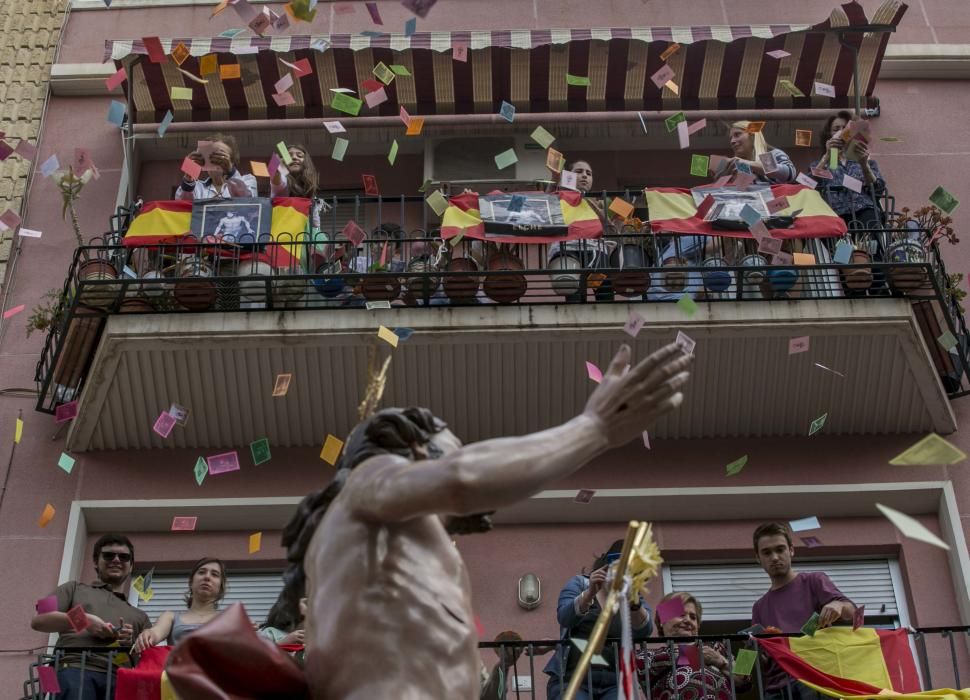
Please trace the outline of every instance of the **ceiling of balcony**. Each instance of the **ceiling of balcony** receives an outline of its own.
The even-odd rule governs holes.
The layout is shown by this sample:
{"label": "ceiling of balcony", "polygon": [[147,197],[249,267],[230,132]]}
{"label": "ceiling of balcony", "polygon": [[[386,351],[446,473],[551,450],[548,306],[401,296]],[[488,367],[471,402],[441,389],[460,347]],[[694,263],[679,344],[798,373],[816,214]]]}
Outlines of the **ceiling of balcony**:
{"label": "ceiling of balcony", "polygon": [[[275,446],[320,446],[328,433],[344,437],[353,425],[366,379],[367,349],[380,325],[414,328],[414,335],[396,349],[383,405],[427,405],[467,441],[537,430],[557,424],[580,411],[593,386],[586,373],[587,359],[604,368],[620,343],[632,340],[621,330],[633,306],[649,320],[632,345],[639,358],[684,331],[697,342],[693,378],[682,409],[659,421],[650,432],[657,439],[806,435],[813,420],[826,413],[825,434],[949,433],[955,429],[955,418],[907,302],[895,299],[782,303],[720,303],[704,306],[688,321],[673,304],[397,308],[377,311],[351,310],[207,314],[123,315],[110,318],[67,441],[70,450],[162,448],[242,448],[264,436]],[[151,430],[157,416],[175,401],[191,410],[189,421],[164,440]],[[272,398],[274,378],[285,371],[294,375],[287,397]],[[810,335],[810,351],[788,355],[790,337]]]}

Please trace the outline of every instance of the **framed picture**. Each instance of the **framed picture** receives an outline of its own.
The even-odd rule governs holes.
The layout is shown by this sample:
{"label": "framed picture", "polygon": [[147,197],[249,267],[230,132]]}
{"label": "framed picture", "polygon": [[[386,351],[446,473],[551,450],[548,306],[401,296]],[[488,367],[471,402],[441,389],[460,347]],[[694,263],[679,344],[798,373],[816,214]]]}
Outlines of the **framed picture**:
{"label": "framed picture", "polygon": [[565,235],[568,228],[563,217],[558,196],[553,194],[540,193],[512,194],[479,195],[479,210],[484,223],[486,236],[490,234],[531,236]]}
{"label": "framed picture", "polygon": [[191,226],[192,233],[201,241],[211,243],[226,243],[242,245],[264,243],[271,239],[272,206],[270,198],[239,198],[235,199],[216,199],[193,202]]}

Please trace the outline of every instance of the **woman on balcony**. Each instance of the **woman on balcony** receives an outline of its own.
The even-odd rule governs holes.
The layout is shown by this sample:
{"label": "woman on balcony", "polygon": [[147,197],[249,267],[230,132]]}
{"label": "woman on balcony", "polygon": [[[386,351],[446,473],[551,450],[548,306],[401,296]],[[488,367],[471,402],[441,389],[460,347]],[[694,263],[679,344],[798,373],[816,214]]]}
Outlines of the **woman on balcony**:
{"label": "woman on balcony", "polygon": [[[649,676],[650,700],[676,700],[680,698],[716,698],[720,700],[730,700],[732,693],[730,675],[732,665],[728,658],[728,652],[724,645],[718,642],[711,644],[703,643],[703,669],[696,644],[674,645],[672,654],[670,645],[646,652],[638,662],[642,662],[641,672]],[[662,598],[656,609],[656,624],[663,637],[694,637],[698,635],[702,611],[701,603],[688,592],[672,592]],[[736,690],[747,690],[748,677],[737,677]]]}
{"label": "woman on balcony", "polygon": [[321,212],[326,210],[324,203],[316,198],[319,182],[318,172],[306,146],[298,144],[290,144],[288,148],[290,163],[284,167],[280,167],[273,175],[270,182],[272,197],[294,197],[312,199],[311,218],[312,231],[315,233],[319,231],[321,223]]}
{"label": "woman on balcony", "polygon": [[[841,111],[828,118],[822,131],[822,140],[825,145],[825,150],[821,158],[813,164],[813,169],[829,170],[832,179],[819,179],[821,195],[833,210],[852,228],[878,228],[882,226],[882,220],[877,199],[886,192],[886,183],[875,160],[870,157],[868,146],[864,139],[844,137],[849,133],[845,130],[853,116],[847,111]],[[863,184],[858,193],[844,183],[847,176]],[[835,169],[830,168],[832,164],[831,149],[836,149]]]}
{"label": "woman on balcony", "polygon": [[[572,577],[560,592],[557,610],[557,618],[560,625],[561,646],[543,670],[550,677],[547,687],[547,700],[558,700],[569,685],[571,674],[581,656],[580,649],[569,641],[573,638],[587,640],[605,603],[608,592],[605,585],[609,566],[623,549],[623,540],[616,540],[609,549],[594,560],[590,575],[582,574]],[[615,700],[618,690],[615,657],[612,644],[606,644],[601,654],[607,662],[607,667],[591,666],[590,677],[581,684],[577,697],[582,700]],[[641,596],[636,605],[630,605],[633,641],[649,638],[652,627],[649,612]],[[612,620],[607,632],[608,638],[620,638],[622,629],[618,614]]]}
{"label": "woman on balcony", "polygon": [[185,596],[187,610],[182,613],[169,611],[162,613],[154,625],[140,634],[134,644],[135,654],[164,642],[173,647],[186,636],[214,618],[218,614],[217,604],[225,595],[227,583],[227,574],[222,562],[215,558],[203,558],[195,564],[189,576],[189,589]]}
{"label": "woman on balcony", "polygon": [[[215,134],[204,139],[211,143],[212,151],[209,158],[211,170],[202,173],[204,177],[193,179],[187,174],[183,174],[182,184],[176,190],[175,199],[192,201],[219,198],[223,199],[253,197],[257,197],[257,180],[252,174],[243,175],[237,170],[240,157],[237,141],[231,135]],[[200,166],[205,167],[205,156],[199,151],[194,151],[187,156]]]}
{"label": "woman on balcony", "polygon": [[797,171],[790,158],[784,151],[768,144],[761,129],[751,132],[751,127],[754,122],[744,120],[732,123],[729,134],[729,144],[734,156],[725,160],[714,174],[716,178],[724,175],[748,172],[754,176],[754,183],[771,184],[792,183],[796,181]]}

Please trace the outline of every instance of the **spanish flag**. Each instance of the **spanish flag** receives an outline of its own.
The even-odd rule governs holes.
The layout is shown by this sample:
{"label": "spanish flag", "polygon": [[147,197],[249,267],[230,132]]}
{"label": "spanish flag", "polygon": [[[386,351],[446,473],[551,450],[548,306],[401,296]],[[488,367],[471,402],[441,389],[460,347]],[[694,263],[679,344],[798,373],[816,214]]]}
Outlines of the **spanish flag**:
{"label": "spanish flag", "polygon": [[[133,219],[124,238],[124,245],[128,247],[174,243],[190,240],[191,232],[192,202],[176,200],[147,202]],[[294,260],[301,260],[304,244],[296,244],[306,232],[312,200],[303,198],[279,197],[272,199],[272,220],[270,233],[272,240],[281,244],[261,253],[260,257],[275,267],[289,267]]]}
{"label": "spanish flag", "polygon": [[[698,216],[691,190],[679,188],[646,188],[645,192],[650,220],[651,230],[655,233],[674,233],[752,238],[750,231],[715,229],[711,223]],[[846,233],[846,223],[833,211],[816,190],[799,185],[782,184],[769,187],[774,198],[787,197],[789,206],[778,214],[782,216],[801,210],[790,229],[772,229],[772,236],[783,239],[794,238],[839,237]]]}
{"label": "spanish flag", "polygon": [[[446,240],[462,234],[468,237],[500,243],[548,243],[565,240],[597,238],[602,235],[603,227],[600,217],[580,192],[570,191],[561,191],[556,193],[564,221],[567,227],[567,235],[538,236],[534,235],[525,236],[498,234],[486,234],[485,226],[478,208],[478,193],[465,193],[450,198],[448,207],[442,216],[441,237]],[[518,194],[524,195],[544,193],[533,193],[523,192]]]}
{"label": "spanish flag", "polygon": [[970,690],[954,690],[948,689],[921,691],[919,679],[908,641],[907,630],[879,630],[868,628],[831,627],[817,631],[815,636],[758,638],[758,644],[782,669],[794,678],[822,693],[835,698],[883,698],[887,695],[908,698],[946,698],[954,700],[970,700]]}

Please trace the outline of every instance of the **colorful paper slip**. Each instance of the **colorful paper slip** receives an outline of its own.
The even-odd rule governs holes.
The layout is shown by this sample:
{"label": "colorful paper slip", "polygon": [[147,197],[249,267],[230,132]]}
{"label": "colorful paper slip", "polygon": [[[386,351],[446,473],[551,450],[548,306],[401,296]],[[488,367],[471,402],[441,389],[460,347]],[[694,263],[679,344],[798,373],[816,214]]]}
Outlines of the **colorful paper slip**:
{"label": "colorful paper slip", "polygon": [[350,143],[347,139],[340,137],[336,137],[334,143],[331,155],[332,159],[341,162],[343,161]]}
{"label": "colorful paper slip", "polygon": [[174,120],[174,115],[172,111],[168,110],[159,125],[157,132],[160,138],[164,136],[168,128]]}
{"label": "colorful paper slip", "polygon": [[113,90],[119,86],[123,82],[128,79],[127,78],[126,68],[122,67],[106,80],[105,83],[108,90]]}
{"label": "colorful paper slip", "polygon": [[602,371],[593,363],[589,361],[585,361],[586,368],[589,379],[597,383],[601,383],[603,378]]}
{"label": "colorful paper slip", "polygon": [[812,421],[809,431],[808,435],[811,436],[818,432],[823,428],[825,423],[827,419],[827,413],[826,413]]}
{"label": "colorful paper slip", "polygon": [[739,649],[735,657],[734,664],[732,671],[736,675],[743,676],[747,676],[751,675],[758,657],[756,652],[750,649]]}
{"label": "colorful paper slip", "polygon": [[229,452],[211,456],[206,459],[208,467],[208,473],[214,475],[240,470],[240,465],[237,450]]}
{"label": "colorful paper slip", "polygon": [[642,328],[646,321],[646,320],[642,315],[635,311],[632,311],[624,327],[624,332],[635,338]]}
{"label": "colorful paper slip", "polygon": [[335,465],[338,459],[344,445],[343,441],[332,435],[328,435],[326,439],[320,454],[321,459],[331,465]]}
{"label": "colorful paper slip", "polygon": [[442,216],[449,206],[449,203],[440,190],[436,190],[425,200],[428,204],[438,216]]}
{"label": "colorful paper slip", "polygon": [[609,211],[617,215],[620,219],[624,220],[628,219],[635,209],[634,205],[633,205],[619,197],[614,197],[609,207]]}
{"label": "colorful paper slip", "polygon": [[391,85],[389,84],[395,80],[395,73],[388,68],[382,61],[373,68],[372,72],[380,81],[386,85]]}
{"label": "colorful paper slip", "polygon": [[809,350],[810,340],[810,336],[801,336],[799,337],[794,337],[789,340],[788,354],[790,355],[802,353]]}
{"label": "colorful paper slip", "polygon": [[501,105],[499,114],[503,118],[510,123],[514,123],[515,111],[516,111],[514,105],[504,100]]}
{"label": "colorful paper slip", "polygon": [[24,424],[22,418],[16,418],[15,421],[15,427],[14,444],[20,444],[22,437]]}
{"label": "colorful paper slip", "polygon": [[262,438],[256,441],[255,441],[250,444],[251,455],[253,460],[254,466],[258,466],[270,460],[271,458],[271,452],[268,438]]}
{"label": "colorful paper slip", "polygon": [[237,63],[232,64],[224,64],[219,66],[219,74],[221,80],[236,79],[241,79],[241,66]]}
{"label": "colorful paper slip", "polygon": [[908,515],[878,503],[875,503],[876,507],[893,525],[903,536],[935,546],[948,551],[950,546],[918,521]]}
{"label": "colorful paper slip", "polygon": [[740,458],[728,464],[725,469],[727,476],[733,476],[741,472],[748,462],[748,455],[745,455]]}
{"label": "colorful paper slip", "polygon": [[35,603],[35,609],[38,614],[43,614],[51,612],[58,612],[58,604],[56,594],[48,597],[40,599]]}
{"label": "colorful paper slip", "polygon": [[812,138],[813,132],[810,130],[795,129],[795,145],[802,147],[810,147],[812,144]]}
{"label": "colorful paper slip", "polygon": [[76,460],[65,452],[62,452],[58,461],[58,466],[67,473],[70,474],[75,466]]}
{"label": "colorful paper slip", "polygon": [[277,375],[272,393],[272,397],[281,397],[287,394],[292,377],[292,374],[287,373]]}
{"label": "colorful paper slip", "polygon": [[817,516],[811,516],[805,518],[789,521],[789,526],[792,532],[798,532],[815,529],[819,529],[821,526]]}
{"label": "colorful paper slip", "polygon": [[58,405],[55,411],[55,423],[62,423],[74,419],[78,414],[78,401],[76,400],[70,402]]}
{"label": "colorful paper slip", "polygon": [[248,553],[253,554],[259,552],[261,548],[261,542],[262,532],[257,532],[249,535],[248,548]]}
{"label": "colorful paper slip", "polygon": [[422,133],[426,118],[422,117],[411,116],[409,120],[406,131],[406,136],[417,136]]}
{"label": "colorful paper slip", "polygon": [[805,95],[791,80],[783,79],[779,80],[779,84],[793,97],[805,97]]}
{"label": "colorful paper slip", "polygon": [[967,457],[966,453],[935,433],[931,433],[889,461],[890,465],[911,465],[915,466],[934,465],[952,465],[964,461]]}
{"label": "colorful paper slip", "polygon": [[807,636],[814,636],[818,629],[819,615],[817,612],[813,612],[812,616],[805,622],[800,631]]}
{"label": "colorful paper slip", "polygon": [[395,139],[391,144],[387,158],[390,165],[392,166],[395,164],[398,153],[399,147],[397,140]]}
{"label": "colorful paper slip", "polygon": [[124,103],[113,100],[109,106],[107,121],[120,127],[124,122],[126,111],[126,107]]}
{"label": "colorful paper slip", "polygon": [[186,155],[181,166],[181,171],[190,177],[191,179],[196,180],[200,177],[203,167]]}
{"label": "colorful paper slip", "polygon": [[163,438],[168,438],[176,422],[175,418],[168,413],[163,411],[156,420],[153,426],[153,431]]}
{"label": "colorful paper slip", "polygon": [[572,75],[567,73],[565,77],[567,85],[574,86],[588,87],[590,84],[590,80],[588,77],[578,76]]}
{"label": "colorful paper slip", "polygon": [[175,516],[173,519],[170,530],[173,531],[194,531],[196,528],[198,519],[197,516]]}
{"label": "colorful paper slip", "polygon": [[500,171],[518,162],[518,158],[513,147],[496,155],[494,158],[496,166]]}
{"label": "colorful paper slip", "polygon": [[813,536],[809,536],[800,538],[802,542],[806,547],[811,548],[822,546],[822,541],[818,538]]}
{"label": "colorful paper slip", "polygon": [[191,100],[193,96],[193,92],[192,88],[186,87],[173,86],[171,89],[170,94],[172,100]]}
{"label": "colorful paper slip", "polygon": [[266,164],[262,162],[254,161],[250,161],[250,171],[254,177],[270,177]]}
{"label": "colorful paper slip", "polygon": [[679,595],[673,597],[659,603],[656,607],[656,616],[662,624],[683,616],[685,612],[683,600]]}
{"label": "colorful paper slip", "polygon": [[78,633],[82,632],[87,628],[89,623],[87,615],[82,605],[79,604],[67,611],[68,620],[73,630]]}
{"label": "colorful paper slip", "polygon": [[950,193],[941,186],[938,186],[929,197],[929,201],[941,210],[948,215],[952,214],[955,209],[959,206],[959,201]]}
{"label": "colorful paper slip", "polygon": [[379,89],[368,93],[365,97],[365,102],[369,108],[374,108],[388,101],[388,97],[385,89],[383,87]]}
{"label": "colorful paper slip", "polygon": [[542,148],[547,149],[557,138],[543,127],[539,125],[530,135],[531,139],[539,144]]}
{"label": "colorful paper slip", "polygon": [[177,424],[184,426],[188,421],[189,413],[188,409],[178,404],[173,402],[167,412],[176,420]]}
{"label": "colorful paper slip", "polygon": [[358,115],[363,104],[362,100],[350,96],[342,93],[334,93],[330,105],[332,109],[354,116]]}
{"label": "colorful paper slip", "polygon": [[395,348],[397,348],[399,340],[398,336],[385,326],[380,325],[377,336]]}
{"label": "colorful paper slip", "polygon": [[696,154],[691,155],[690,173],[692,176],[705,177],[707,176],[710,165],[710,160],[709,156]]}
{"label": "colorful paper slip", "polygon": [[342,123],[338,121],[324,121],[323,124],[324,126],[330,134],[341,133],[346,133],[346,130]]}
{"label": "colorful paper slip", "polygon": [[675,344],[683,349],[686,355],[692,355],[697,343],[685,333],[683,331],[679,331],[675,339]]}
{"label": "colorful paper slip", "polygon": [[698,307],[696,303],[687,291],[685,292],[676,303],[682,312],[689,317],[692,317],[697,313]]}
{"label": "colorful paper slip", "polygon": [[201,486],[208,472],[208,467],[204,457],[199,457],[194,467],[194,475],[198,486]]}
{"label": "colorful paper slip", "polygon": [[686,121],[686,116],[683,112],[679,112],[665,119],[665,124],[667,132],[672,132],[676,130],[679,123]]}
{"label": "colorful paper slip", "polygon": [[38,522],[39,526],[43,528],[54,518],[56,512],[54,508],[51,504],[47,503],[43,508],[42,513]]}
{"label": "colorful paper slip", "polygon": [[791,55],[790,53],[784,50],[779,49],[767,52],[766,51],[766,55],[776,59],[780,59]]}
{"label": "colorful paper slip", "polygon": [[595,494],[595,490],[585,489],[580,489],[574,498],[574,502],[583,503],[585,504],[590,502]]}

